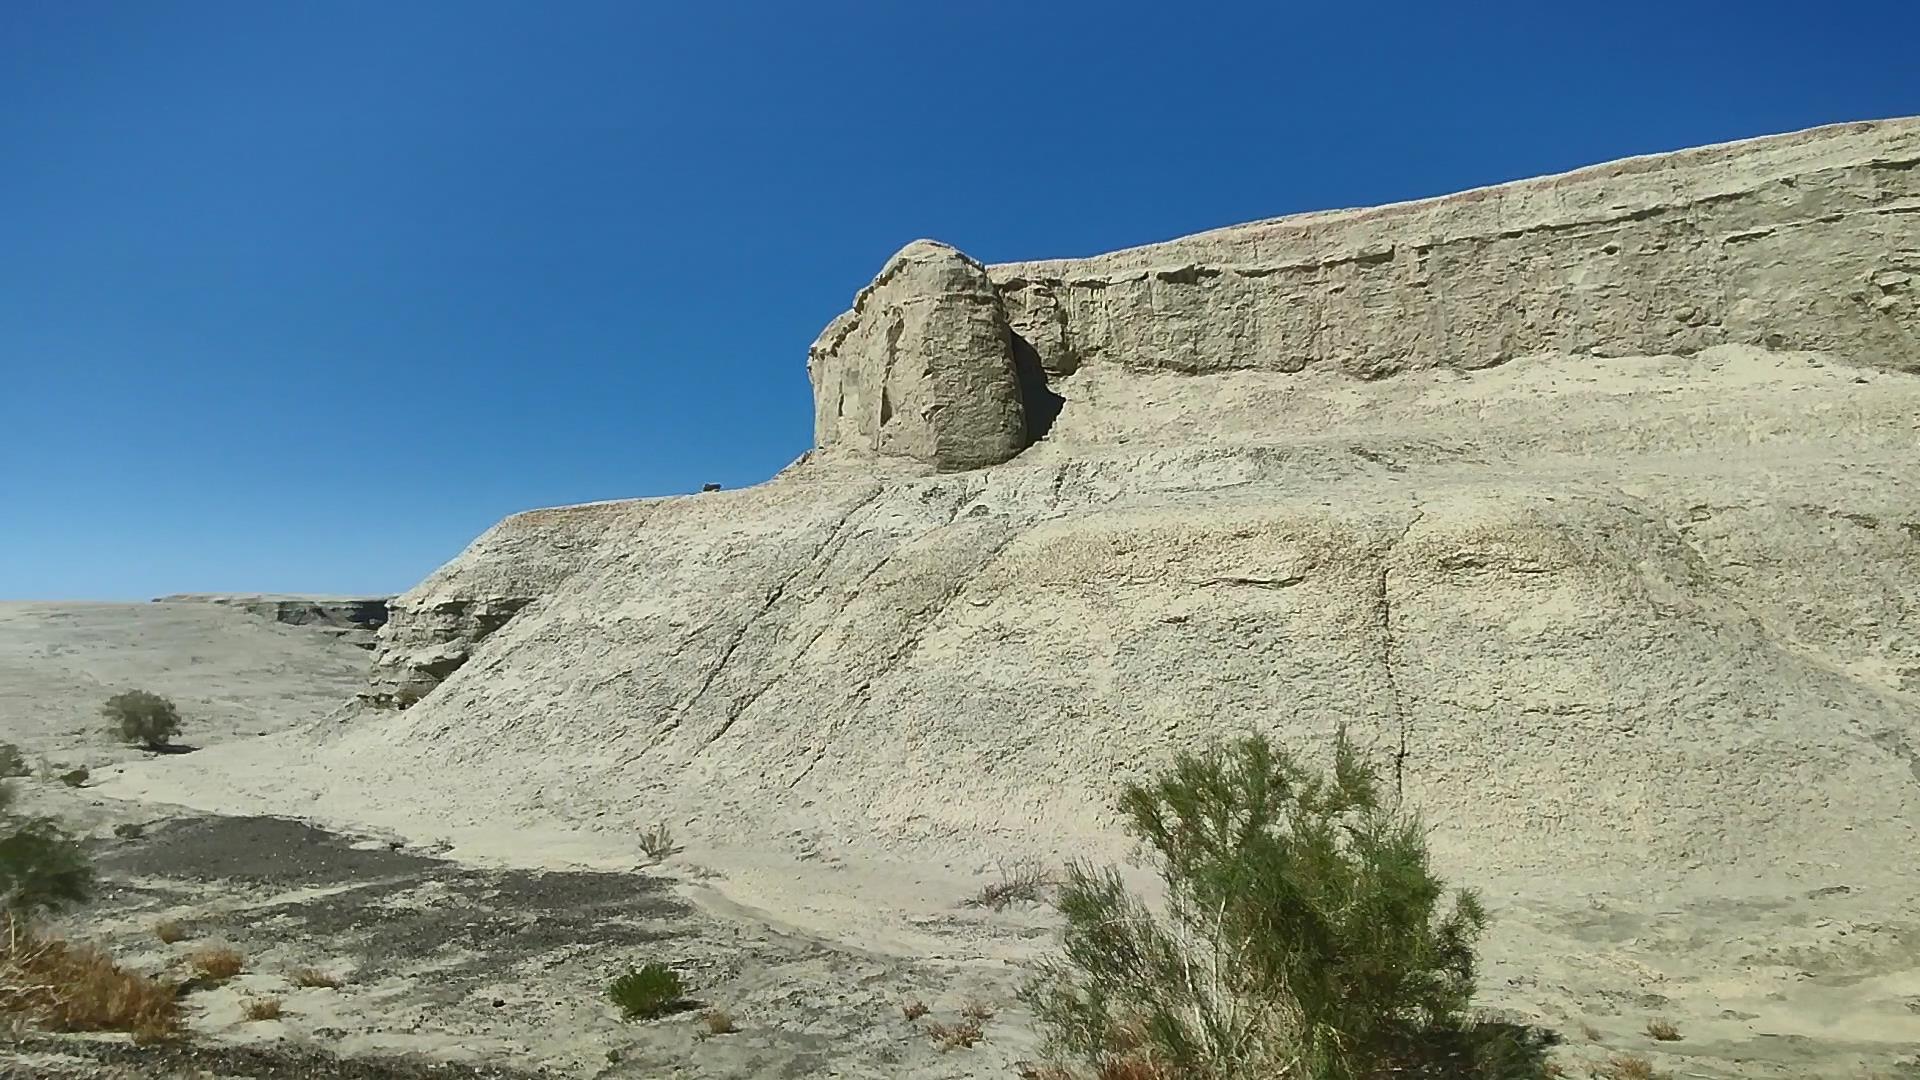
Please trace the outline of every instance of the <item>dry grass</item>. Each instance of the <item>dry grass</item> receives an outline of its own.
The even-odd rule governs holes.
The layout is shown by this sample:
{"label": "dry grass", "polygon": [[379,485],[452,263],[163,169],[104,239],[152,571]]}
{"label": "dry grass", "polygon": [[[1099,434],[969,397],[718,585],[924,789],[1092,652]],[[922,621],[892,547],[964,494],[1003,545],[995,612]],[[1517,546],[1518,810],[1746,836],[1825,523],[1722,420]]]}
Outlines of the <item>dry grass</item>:
{"label": "dry grass", "polygon": [[1046,866],[1036,861],[1020,861],[1001,866],[999,879],[984,886],[979,892],[963,901],[964,906],[989,908],[998,911],[1016,903],[1035,902],[1045,899],[1046,891],[1055,883]]}
{"label": "dry grass", "polygon": [[734,1019],[728,1010],[713,1007],[704,1013],[703,1018],[707,1032],[711,1035],[720,1035],[733,1033],[738,1030]]}
{"label": "dry grass", "polygon": [[155,924],[153,931],[156,938],[164,944],[174,944],[189,937],[191,933],[184,924],[174,920],[164,920]]}
{"label": "dry grass", "polygon": [[958,1048],[970,1048],[983,1037],[983,1029],[979,1022],[968,1019],[955,1024],[937,1023],[930,1024],[926,1029],[929,1037],[943,1050],[950,1050]]}
{"label": "dry grass", "polygon": [[1677,1041],[1683,1037],[1675,1025],[1664,1019],[1655,1019],[1648,1022],[1644,1032],[1651,1038],[1657,1041]]}
{"label": "dry grass", "polygon": [[923,1001],[915,1000],[901,1004],[902,1014],[906,1020],[913,1021],[925,1016],[931,1010]]}
{"label": "dry grass", "polygon": [[302,988],[314,988],[337,989],[343,985],[344,980],[313,967],[305,967],[293,971],[289,977],[294,986]]}
{"label": "dry grass", "polygon": [[130,1032],[137,1043],[172,1039],[181,1032],[181,1017],[176,986],[120,967],[109,954],[96,947],[72,944],[57,938],[39,938],[16,929],[7,940],[0,940],[0,1010],[27,1016],[50,1030],[65,1032],[96,1031]]}
{"label": "dry grass", "polygon": [[230,946],[209,946],[193,952],[188,958],[188,962],[196,973],[202,977],[217,981],[225,981],[240,973],[244,967],[244,955]]}
{"label": "dry grass", "polygon": [[1169,1080],[1169,1074],[1159,1066],[1143,1058],[1126,1057],[1109,1059],[1102,1067],[1097,1080]]}
{"label": "dry grass", "polygon": [[1657,1071],[1648,1059],[1635,1055],[1615,1055],[1596,1070],[1595,1075],[1600,1080],[1659,1080],[1664,1074]]}
{"label": "dry grass", "polygon": [[961,1015],[965,1018],[973,1020],[984,1021],[992,1019],[996,1013],[993,1007],[980,999],[972,999],[961,1009]]}
{"label": "dry grass", "polygon": [[259,1022],[279,1019],[283,1013],[283,1004],[279,998],[256,998],[248,1001],[244,1009],[245,1018],[249,1021]]}

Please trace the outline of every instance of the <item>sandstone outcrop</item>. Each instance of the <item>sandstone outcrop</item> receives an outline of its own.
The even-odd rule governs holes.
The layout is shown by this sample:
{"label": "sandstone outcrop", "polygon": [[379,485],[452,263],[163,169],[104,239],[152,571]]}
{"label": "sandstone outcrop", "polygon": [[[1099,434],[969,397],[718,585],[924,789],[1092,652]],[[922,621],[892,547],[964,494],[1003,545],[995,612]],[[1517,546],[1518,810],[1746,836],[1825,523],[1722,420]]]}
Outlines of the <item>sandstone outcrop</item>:
{"label": "sandstone outcrop", "polygon": [[500,818],[624,830],[666,815],[695,835],[830,836],[837,845],[962,856],[1111,849],[1110,792],[1182,748],[1256,727],[1308,747],[1344,723],[1428,814],[1443,858],[1479,873],[1676,873],[1746,868],[1855,882],[1912,871],[1860,853],[1912,851],[1920,833],[1920,378],[1920,120],[1845,126],[1643,159],[1400,206],[1284,218],[1088,259],[981,268],[948,247],[906,248],[813,347],[819,449],[765,485],[708,494],[534,511],[506,519],[391,608],[364,708],[327,745],[314,775],[405,803],[406,821]]}
{"label": "sandstone outcrop", "polygon": [[889,260],[874,282],[860,292],[853,309],[831,322],[810,350],[809,371],[814,387],[817,446],[844,446],[915,459],[948,471],[1000,464],[1022,451],[1030,442],[1012,336],[999,295],[985,268],[948,245],[922,240],[907,246]]}

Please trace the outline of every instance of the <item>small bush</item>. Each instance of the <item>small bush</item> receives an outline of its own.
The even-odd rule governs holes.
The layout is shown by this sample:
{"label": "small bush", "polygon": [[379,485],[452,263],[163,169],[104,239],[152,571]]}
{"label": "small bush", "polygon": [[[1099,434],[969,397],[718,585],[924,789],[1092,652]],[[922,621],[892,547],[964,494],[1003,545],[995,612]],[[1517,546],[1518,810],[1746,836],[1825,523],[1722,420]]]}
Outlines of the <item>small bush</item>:
{"label": "small bush", "polygon": [[967,1019],[955,1024],[937,1023],[930,1024],[926,1029],[928,1036],[943,1050],[970,1048],[983,1037],[983,1029],[978,1021]]}
{"label": "small bush", "polygon": [[249,1021],[256,1022],[278,1020],[283,1014],[283,1004],[278,998],[256,998],[248,1001],[244,1009],[245,1018]]}
{"label": "small bush", "polygon": [[639,845],[644,855],[653,863],[659,863],[678,853],[682,849],[675,841],[672,831],[665,823],[659,823],[640,834]]}
{"label": "small bush", "polygon": [[173,703],[157,694],[142,690],[132,690],[115,695],[103,705],[102,710],[121,742],[151,750],[163,749],[181,729],[181,720]]}
{"label": "small bush", "polygon": [[1645,1032],[1649,1037],[1657,1041],[1676,1041],[1681,1039],[1682,1035],[1675,1025],[1664,1019],[1653,1019],[1646,1025]]}
{"label": "small bush", "polygon": [[16,925],[0,946],[0,1008],[30,1017],[51,1030],[64,1032],[113,1031],[130,1032],[138,1043],[172,1038],[180,1032],[181,1020],[177,989],[174,985],[120,968],[107,953],[89,946],[75,946],[57,938],[39,938]]}
{"label": "small bush", "polygon": [[236,949],[226,946],[209,946],[193,952],[187,959],[191,967],[201,977],[218,982],[223,982],[239,974],[244,969],[244,955]]}
{"label": "small bush", "polygon": [[981,1000],[975,999],[970,1001],[961,1009],[961,1015],[966,1018],[975,1020],[984,1021],[992,1019],[996,1013],[993,1007]]}
{"label": "small bush", "polygon": [[175,920],[164,920],[155,924],[153,931],[156,938],[164,944],[174,944],[186,939],[191,936],[187,926]]}
{"label": "small bush", "polygon": [[296,987],[305,988],[339,989],[345,980],[312,967],[299,968],[290,974],[290,980]]}
{"label": "small bush", "polygon": [[980,892],[964,901],[965,906],[990,908],[998,912],[1015,903],[1034,902],[1045,899],[1046,891],[1054,882],[1045,865],[1034,861],[1020,861],[1001,868],[999,879],[984,886]]}
{"label": "small bush", "polygon": [[1648,1059],[1635,1055],[1613,1055],[1595,1071],[1595,1076],[1602,1080],[1659,1080],[1665,1075],[1657,1070]]}
{"label": "small bush", "polygon": [[657,1017],[673,1009],[682,999],[683,985],[679,975],[665,965],[657,962],[651,962],[614,980],[609,986],[608,996],[629,1019]]}
{"label": "small bush", "polygon": [[1316,774],[1257,736],[1198,755],[1182,755],[1158,782],[1127,786],[1119,800],[1125,825],[1152,855],[1168,887],[1166,914],[1158,915],[1127,889],[1116,870],[1070,867],[1055,902],[1066,920],[1061,951],[1023,991],[1056,1057],[1084,1061],[1096,1072],[1140,1066],[1171,1076],[1235,1080],[1286,1076],[1303,1080],[1342,1080],[1391,1075],[1522,1078],[1543,1075],[1544,1047],[1467,1016],[1474,988],[1475,944],[1487,917],[1472,892],[1449,892],[1429,869],[1424,827],[1394,803],[1343,733],[1336,742],[1332,775]]}
{"label": "small bush", "polygon": [[716,1008],[707,1011],[702,1018],[709,1035],[720,1035],[733,1033],[737,1031],[737,1027],[732,1016],[727,1010]]}
{"label": "small bush", "polygon": [[[90,897],[95,876],[80,844],[48,818],[8,818],[0,826],[0,905],[11,919],[27,919],[84,902]],[[10,802],[12,789],[0,784],[0,803]]]}
{"label": "small bush", "polygon": [[9,742],[0,742],[0,779],[30,776],[33,771],[18,746]]}
{"label": "small bush", "polygon": [[901,1010],[904,1018],[909,1021],[914,1021],[928,1014],[930,1009],[923,1001],[915,1000],[901,1004]]}

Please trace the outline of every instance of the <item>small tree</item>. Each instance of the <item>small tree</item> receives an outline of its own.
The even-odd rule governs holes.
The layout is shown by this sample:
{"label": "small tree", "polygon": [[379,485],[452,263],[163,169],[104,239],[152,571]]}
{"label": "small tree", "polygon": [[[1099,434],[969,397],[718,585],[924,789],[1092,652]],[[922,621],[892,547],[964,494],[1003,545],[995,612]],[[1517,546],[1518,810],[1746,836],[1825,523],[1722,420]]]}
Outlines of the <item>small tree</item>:
{"label": "small tree", "polygon": [[132,690],[115,695],[106,702],[102,711],[114,727],[121,741],[151,750],[160,750],[180,731],[181,722],[174,704],[167,699],[143,690]]}
{"label": "small tree", "polygon": [[1355,1080],[1389,1076],[1530,1077],[1543,1075],[1540,1050],[1500,1028],[1474,1025],[1466,1015],[1474,988],[1475,942],[1487,918],[1472,892],[1451,894],[1430,870],[1422,823],[1383,796],[1382,784],[1341,733],[1330,778],[1303,767],[1259,736],[1178,761],[1153,785],[1128,785],[1119,801],[1126,829],[1144,843],[1169,887],[1165,912],[1157,915],[1109,868],[1071,867],[1055,901],[1066,921],[1060,955],[1046,962],[1024,991],[1058,1058],[1085,1063],[1094,1074],[1177,1080],[1233,1080],[1274,1077]]}

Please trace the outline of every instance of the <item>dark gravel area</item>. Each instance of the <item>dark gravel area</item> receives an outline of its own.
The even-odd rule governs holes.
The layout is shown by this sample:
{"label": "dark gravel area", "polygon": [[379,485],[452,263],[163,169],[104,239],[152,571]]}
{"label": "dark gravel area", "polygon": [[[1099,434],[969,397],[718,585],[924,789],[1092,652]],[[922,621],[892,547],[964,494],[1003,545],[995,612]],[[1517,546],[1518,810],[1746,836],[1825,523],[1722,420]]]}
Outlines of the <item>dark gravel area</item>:
{"label": "dark gravel area", "polygon": [[15,1048],[19,1051],[59,1055],[64,1061],[28,1064],[0,1064],[0,1079],[70,1080],[133,1077],[167,1080],[214,1076],[236,1080],[529,1080],[551,1076],[546,1071],[530,1072],[492,1065],[475,1066],[408,1058],[344,1058],[315,1047],[241,1047],[180,1043],[141,1047],[124,1042],[101,1042],[30,1037]]}

